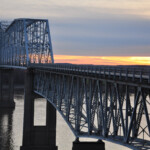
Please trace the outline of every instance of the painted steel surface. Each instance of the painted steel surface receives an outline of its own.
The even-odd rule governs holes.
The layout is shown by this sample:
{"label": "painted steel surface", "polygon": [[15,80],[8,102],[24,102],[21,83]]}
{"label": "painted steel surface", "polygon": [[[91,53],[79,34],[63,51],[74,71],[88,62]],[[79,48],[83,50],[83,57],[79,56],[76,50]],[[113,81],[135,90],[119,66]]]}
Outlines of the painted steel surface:
{"label": "painted steel surface", "polygon": [[36,63],[52,63],[54,62],[53,58],[52,47],[50,36],[49,25],[48,20],[42,19],[26,19],[22,18],[24,19],[15,19],[8,27],[5,31],[1,32],[2,29],[0,29],[1,42],[0,43],[0,57],[1,55],[0,63],[1,65],[20,66],[28,66],[29,64]]}
{"label": "painted steel surface", "polygon": [[88,75],[76,73],[71,74],[67,70],[66,73],[61,71],[55,71],[51,69],[43,69],[45,68],[37,69],[34,68],[34,92],[42,96],[48,100],[58,110],[69,126],[77,138],[78,137],[88,137],[107,140],[116,143],[135,149],[144,149],[142,150],[150,149],[150,90],[150,86],[146,86],[142,83],[134,84],[129,84],[126,82],[119,82],[119,78],[108,80],[108,77],[103,77],[93,76],[93,74],[88,74]]}
{"label": "painted steel surface", "polygon": [[142,150],[150,149],[150,66],[105,66],[62,64],[54,64],[51,40],[48,20],[40,19],[15,19],[8,28],[4,30],[5,29],[0,28],[0,67],[7,69],[10,68],[29,69],[34,72],[34,92],[46,98],[61,114],[73,132],[77,137],[89,137],[107,140],[127,146],[136,149],[144,149]]}

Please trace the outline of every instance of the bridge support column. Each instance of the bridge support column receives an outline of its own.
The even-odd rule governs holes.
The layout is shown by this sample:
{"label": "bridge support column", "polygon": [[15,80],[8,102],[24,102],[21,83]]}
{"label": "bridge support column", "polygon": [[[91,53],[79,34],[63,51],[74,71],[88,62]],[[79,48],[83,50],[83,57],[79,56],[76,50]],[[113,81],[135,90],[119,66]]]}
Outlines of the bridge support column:
{"label": "bridge support column", "polygon": [[23,144],[20,149],[21,150],[57,150],[56,141],[56,111],[54,107],[48,102],[47,101],[46,124],[45,126],[34,126],[34,98],[35,94],[33,92],[33,74],[31,70],[27,70],[26,74],[25,83],[25,95],[24,114],[24,119],[23,138]]}
{"label": "bridge support column", "polygon": [[12,69],[0,69],[0,108],[13,108],[15,107],[14,96],[14,70]]}
{"label": "bridge support column", "polygon": [[78,140],[77,140],[73,142],[73,145],[72,150],[105,150],[105,143],[100,140],[97,142],[81,142]]}

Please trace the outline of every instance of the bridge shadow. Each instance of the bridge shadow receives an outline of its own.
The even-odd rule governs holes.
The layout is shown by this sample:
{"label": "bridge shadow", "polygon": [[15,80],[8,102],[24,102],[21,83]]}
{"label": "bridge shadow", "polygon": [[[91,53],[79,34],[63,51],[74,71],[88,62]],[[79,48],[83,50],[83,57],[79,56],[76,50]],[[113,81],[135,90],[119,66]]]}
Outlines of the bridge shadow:
{"label": "bridge shadow", "polygon": [[4,108],[6,109],[1,109],[0,112],[0,150],[15,150],[13,136],[13,117],[14,109],[8,109]]}

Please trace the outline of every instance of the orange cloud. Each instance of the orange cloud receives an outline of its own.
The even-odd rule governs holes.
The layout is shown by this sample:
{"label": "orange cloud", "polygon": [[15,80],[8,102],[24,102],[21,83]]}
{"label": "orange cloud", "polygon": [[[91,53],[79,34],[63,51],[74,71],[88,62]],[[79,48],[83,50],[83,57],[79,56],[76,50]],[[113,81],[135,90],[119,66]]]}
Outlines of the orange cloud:
{"label": "orange cloud", "polygon": [[124,56],[126,57],[120,56],[122,57],[118,56],[81,56],[65,55],[55,55],[54,57],[55,63],[64,63],[81,64],[86,64],[103,65],[150,65],[150,57],[144,57]]}

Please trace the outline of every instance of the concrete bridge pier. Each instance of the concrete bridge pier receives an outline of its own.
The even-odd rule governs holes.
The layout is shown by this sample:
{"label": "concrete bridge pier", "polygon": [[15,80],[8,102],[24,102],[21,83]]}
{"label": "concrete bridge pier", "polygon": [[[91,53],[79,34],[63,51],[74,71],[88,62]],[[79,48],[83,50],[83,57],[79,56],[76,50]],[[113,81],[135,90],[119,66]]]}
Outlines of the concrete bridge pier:
{"label": "concrete bridge pier", "polygon": [[85,142],[80,142],[78,138],[73,142],[73,145],[72,150],[105,150],[105,143],[101,140],[100,140],[96,142],[87,142],[89,141]]}
{"label": "concrete bridge pier", "polygon": [[56,111],[54,107],[48,102],[47,103],[46,121],[46,125],[44,126],[34,126],[34,101],[35,95],[33,92],[33,75],[32,70],[27,70],[25,80],[25,95],[24,114],[24,118],[23,137],[23,144],[20,149],[21,150],[57,150],[56,141]]}
{"label": "concrete bridge pier", "polygon": [[6,69],[0,69],[0,108],[13,108],[15,107],[14,96],[14,70],[12,69],[8,69],[4,68]]}

